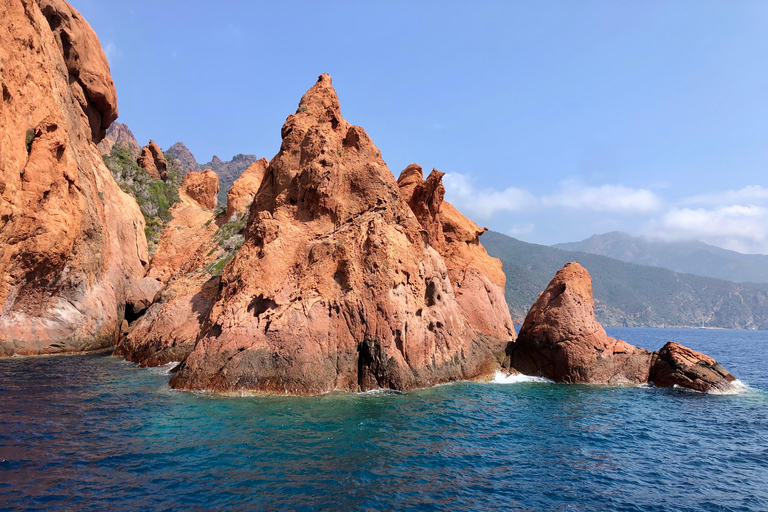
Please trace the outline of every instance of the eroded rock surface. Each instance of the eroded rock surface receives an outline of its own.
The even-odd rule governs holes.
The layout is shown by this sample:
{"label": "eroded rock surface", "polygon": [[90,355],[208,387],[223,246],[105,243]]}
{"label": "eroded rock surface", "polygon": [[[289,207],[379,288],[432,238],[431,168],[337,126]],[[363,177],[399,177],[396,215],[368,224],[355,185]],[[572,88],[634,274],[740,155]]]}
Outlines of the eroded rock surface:
{"label": "eroded rock surface", "polygon": [[499,260],[488,255],[478,239],[486,230],[464,216],[444,199],[445,189],[442,180],[444,173],[434,170],[424,180],[422,168],[412,163],[400,175],[398,183],[402,197],[406,200],[422,227],[427,233],[430,245],[438,251],[445,261],[457,301],[473,328],[480,333],[499,339],[514,340],[516,336],[508,305],[504,297],[506,278]]}
{"label": "eroded rock surface", "polygon": [[262,158],[248,167],[239,178],[235,181],[227,194],[227,205],[226,215],[227,219],[231,219],[237,212],[245,212],[252,203],[266,172],[269,163],[267,159]]}
{"label": "eroded rock surface", "polygon": [[124,300],[129,280],[142,277],[148,259],[143,217],[134,199],[118,189],[96,146],[117,114],[116,94],[105,55],[93,30],[77,11],[62,0],[8,0],[0,3],[0,87],[3,96],[0,111],[0,316],[0,355],[44,354],[98,349],[114,345],[124,313]]}
{"label": "eroded rock surface", "polygon": [[214,209],[217,204],[217,195],[219,191],[219,180],[217,174],[213,171],[209,169],[201,172],[189,172],[184,177],[179,192],[180,195],[185,195],[203,208]]}
{"label": "eroded rock surface", "polygon": [[663,348],[654,354],[653,361],[650,371],[649,380],[659,387],[682,387],[704,392],[715,391],[726,391],[730,389],[736,378],[710,357],[674,342],[668,342]]}
{"label": "eroded rock surface", "polygon": [[727,388],[734,378],[711,358],[673,342],[667,343],[659,352],[651,352],[610,337],[595,319],[591,277],[585,268],[576,261],[565,265],[555,276],[530,309],[511,352],[511,366],[521,373],[548,378],[557,382],[602,384],[609,383],[619,384],[652,382],[659,387],[679,386],[702,391],[709,391]]}
{"label": "eroded rock surface", "polygon": [[194,348],[170,382],[175,388],[226,391],[248,390],[302,394],[377,388],[408,389],[490,373],[498,366],[493,352],[501,352],[508,342],[477,334],[459,305],[443,258],[427,241],[408,204],[401,198],[398,184],[365,131],[344,121],[329,75],[322,75],[283,126],[281,150],[270,163],[251,208],[243,247],[224,269],[219,292]]}
{"label": "eroded rock surface", "polygon": [[[214,218],[214,212],[195,201],[182,189],[180,194],[181,200],[172,210],[173,218],[165,227],[158,250],[153,258],[147,275],[155,277],[165,284],[145,313],[125,329],[116,353],[142,366],[154,366],[183,361],[192,350],[203,321],[207,316],[217,296],[220,279],[216,270],[217,263],[225,263],[235,248],[227,245],[232,239],[224,240],[222,234],[215,236],[225,221],[224,217]],[[212,189],[208,200],[216,200],[216,192]],[[241,216],[246,212],[240,211],[235,213]]]}
{"label": "eroded rock surface", "polygon": [[148,172],[151,178],[156,179],[160,179],[164,181],[167,179],[167,161],[160,147],[151,139],[148,144],[141,149],[141,153],[137,160],[138,165]]}

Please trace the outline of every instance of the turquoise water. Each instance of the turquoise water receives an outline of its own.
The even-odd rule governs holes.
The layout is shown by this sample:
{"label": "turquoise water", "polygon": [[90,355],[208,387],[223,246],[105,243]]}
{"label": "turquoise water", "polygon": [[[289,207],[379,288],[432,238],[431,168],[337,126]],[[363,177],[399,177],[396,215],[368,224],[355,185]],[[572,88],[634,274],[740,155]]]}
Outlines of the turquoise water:
{"label": "turquoise water", "polygon": [[669,338],[710,354],[750,387],[740,395],[708,395],[672,389],[571,386],[537,382],[499,383],[458,383],[407,393],[332,394],[319,397],[228,397],[172,391],[165,385],[169,377],[163,369],[143,369],[108,355],[0,359],[0,510],[481,510],[632,511],[768,511],[768,332],[616,328],[608,332],[646,348],[659,348]]}

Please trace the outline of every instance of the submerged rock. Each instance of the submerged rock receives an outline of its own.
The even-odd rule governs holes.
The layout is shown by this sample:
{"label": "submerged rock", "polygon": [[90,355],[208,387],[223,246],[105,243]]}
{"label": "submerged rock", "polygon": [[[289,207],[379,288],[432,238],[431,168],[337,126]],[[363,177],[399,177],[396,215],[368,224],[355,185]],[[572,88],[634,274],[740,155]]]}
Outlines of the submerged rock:
{"label": "submerged rock", "polygon": [[96,146],[117,116],[117,98],[106,58],[95,33],[79,13],[63,0],[8,0],[0,3],[0,15],[4,28],[0,32],[0,87],[2,94],[0,113],[0,277],[0,356],[70,352],[98,349],[114,345],[123,317],[125,295],[129,280],[141,278],[148,259],[143,217],[135,200],[120,190],[105,165]]}
{"label": "submerged rock", "polygon": [[512,368],[527,375],[540,376],[559,382],[600,384],[607,383],[638,383],[651,382],[660,387],[678,386],[701,391],[727,390],[735,378],[711,358],[673,342],[667,343],[660,351],[651,352],[610,337],[595,319],[591,277],[585,268],[576,261],[565,265],[555,276],[530,309],[510,354]]}
{"label": "submerged rock", "polygon": [[408,389],[491,373],[498,366],[494,354],[502,351],[509,339],[495,339],[476,333],[458,301],[444,259],[429,243],[379,152],[364,130],[344,121],[329,75],[322,75],[283,126],[281,150],[270,163],[250,209],[243,247],[224,269],[216,301],[203,324],[196,346],[170,382],[174,388],[225,391],[248,390],[302,394],[322,393],[333,390]]}
{"label": "submerged rock", "polygon": [[164,181],[167,179],[167,161],[160,147],[151,139],[148,144],[141,149],[141,153],[137,160],[138,165],[148,172],[151,178],[156,179],[160,179]]}

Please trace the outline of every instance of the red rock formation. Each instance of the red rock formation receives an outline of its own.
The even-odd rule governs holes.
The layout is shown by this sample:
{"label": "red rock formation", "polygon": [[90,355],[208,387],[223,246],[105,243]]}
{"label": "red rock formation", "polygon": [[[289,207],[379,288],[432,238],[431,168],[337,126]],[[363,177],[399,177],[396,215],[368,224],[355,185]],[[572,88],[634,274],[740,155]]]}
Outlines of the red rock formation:
{"label": "red rock formation", "polygon": [[443,173],[433,170],[425,181],[421,166],[412,163],[401,174],[398,180],[401,195],[406,200],[417,219],[427,234],[430,245],[438,251],[445,261],[457,300],[473,328],[480,333],[499,339],[515,340],[515,331],[504,295],[506,279],[501,263],[498,259],[490,257],[480,243],[479,238],[485,230],[466,218],[444,199],[445,191],[442,181]]}
{"label": "red rock formation", "polygon": [[[125,335],[115,353],[142,366],[155,366],[185,359],[192,350],[203,321],[207,315],[217,295],[220,280],[213,270],[216,262],[225,260],[234,248],[220,243],[214,235],[225,219],[214,219],[214,214],[211,210],[203,208],[182,189],[181,200],[172,210],[173,218],[165,227],[158,250],[153,258],[148,274],[162,280],[166,284],[146,313],[124,331]],[[216,198],[216,192],[212,189],[208,200]],[[242,216],[244,211],[234,212]]]}
{"label": "red rock formation", "polygon": [[201,246],[209,244],[218,226],[215,223],[214,215],[210,208],[211,203],[215,204],[218,187],[218,176],[210,170],[205,172],[193,172],[186,174],[179,190],[180,201],[171,208],[172,219],[165,227],[157,248],[147,271],[147,276],[165,283],[196,254]]}
{"label": "red rock formation", "polygon": [[164,181],[167,179],[167,161],[160,147],[152,140],[150,140],[149,144],[143,147],[140,155],[137,160],[138,165],[148,172],[151,178],[156,179],[160,179]]}
{"label": "red rock formation", "polygon": [[252,203],[262,181],[269,163],[267,159],[263,158],[248,167],[238,179],[234,182],[227,195],[227,207],[226,218],[231,219],[238,212],[244,212]]}
{"label": "red rock formation", "polygon": [[114,121],[109,127],[106,132],[106,136],[96,145],[102,155],[109,155],[115,145],[122,146],[127,148],[133,159],[137,159],[141,153],[141,149],[132,132],[126,124]]}
{"label": "red rock formation", "polygon": [[143,218],[135,201],[117,187],[95,146],[117,115],[116,96],[107,61],[97,39],[87,22],[63,0],[8,0],[0,4],[0,78],[3,102],[0,111],[0,304],[0,355],[57,353],[96,349],[113,345],[122,319],[127,279],[142,277],[147,256]]}
{"label": "red rock formation", "polygon": [[219,191],[219,180],[217,174],[213,171],[209,169],[201,172],[190,172],[185,175],[179,191],[179,195],[185,195],[202,207],[212,209],[216,208],[217,202],[217,195]]}
{"label": "red rock formation", "polygon": [[444,260],[425,240],[411,210],[400,196],[398,185],[363,128],[349,125],[341,116],[338,100],[328,75],[321,76],[283,126],[281,151],[271,162],[251,208],[243,247],[224,270],[219,293],[194,348],[170,383],[175,388],[227,391],[248,390],[300,394],[378,388],[409,389],[492,372],[497,365],[493,352],[502,350],[508,340],[492,340],[477,334],[458,305]]}
{"label": "red rock formation", "polygon": [[727,391],[731,389],[735,378],[712,358],[673,342],[668,342],[663,348],[654,354],[653,361],[650,371],[649,380],[659,387],[683,387],[703,392],[716,391]]}
{"label": "red rock formation", "polygon": [[142,278],[132,282],[126,293],[126,301],[127,315],[131,314],[135,315],[140,313],[147,309],[154,301],[155,297],[162,287],[162,283],[158,280],[153,278]]}
{"label": "red rock formation", "polygon": [[577,261],[565,265],[556,275],[534,304],[527,315],[511,354],[511,367],[525,374],[546,377],[557,382],[578,383],[642,383],[650,381],[661,387],[679,386],[704,391],[727,388],[734,378],[711,358],[672,342],[668,343],[662,350],[653,353],[608,336],[600,324],[595,320],[591,276]]}
{"label": "red rock formation", "polygon": [[577,261],[565,265],[556,275],[534,304],[527,315],[513,349],[512,366],[522,373],[542,376],[558,382],[579,383],[641,383],[647,381],[651,358],[651,353],[610,337],[595,319],[591,278],[588,272]]}

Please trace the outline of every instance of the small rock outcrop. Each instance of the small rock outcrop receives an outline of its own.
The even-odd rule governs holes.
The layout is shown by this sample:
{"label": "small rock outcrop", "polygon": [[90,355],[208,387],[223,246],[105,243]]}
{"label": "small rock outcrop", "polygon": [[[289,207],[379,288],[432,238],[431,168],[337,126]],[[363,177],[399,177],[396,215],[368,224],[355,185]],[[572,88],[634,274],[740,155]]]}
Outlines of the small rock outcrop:
{"label": "small rock outcrop", "polygon": [[401,195],[408,204],[428,236],[429,244],[439,252],[445,261],[457,301],[472,326],[477,332],[499,339],[515,340],[515,330],[504,295],[506,279],[500,260],[489,256],[478,239],[486,230],[465,217],[448,202],[444,201],[445,189],[442,181],[443,173],[434,169],[425,180],[421,166],[412,163],[399,175],[398,184]]}
{"label": "small rock outcrop", "polygon": [[235,181],[227,194],[227,203],[226,218],[231,219],[238,212],[245,212],[252,203],[262,181],[269,163],[267,159],[263,158],[248,167],[239,178]]}
{"label": "small rock outcrop", "polygon": [[148,259],[143,217],[135,200],[120,190],[105,165],[96,146],[117,114],[116,96],[107,61],[95,33],[79,13],[63,0],[8,0],[0,3],[0,18],[4,23],[0,35],[0,87],[3,96],[0,111],[0,276],[0,356],[45,354],[91,350],[113,346],[123,319],[125,295],[130,280],[141,278]]}
{"label": "small rock outcrop", "polygon": [[219,180],[217,174],[213,171],[209,169],[201,172],[191,172],[186,174],[183,179],[182,184],[179,190],[180,195],[185,195],[202,207],[210,209],[216,208],[219,189]]}
{"label": "small rock outcrop", "polygon": [[542,376],[557,382],[599,384],[633,384],[651,382],[660,387],[678,386],[703,391],[727,388],[734,378],[711,358],[670,341],[658,353],[645,350],[608,336],[602,326],[595,320],[591,278],[587,270],[576,261],[565,265],[555,276],[530,309],[514,345],[508,350],[512,368],[527,375]]}
{"label": "small rock outcrop", "polygon": [[223,160],[216,155],[214,155],[210,162],[200,165],[200,169],[211,169],[219,176],[220,184],[220,189],[218,201],[221,205],[226,201],[227,193],[234,182],[245,170],[259,159],[256,155],[248,154],[235,154],[230,161]]}
{"label": "small rock outcrop", "polygon": [[154,301],[155,297],[162,287],[162,283],[157,279],[146,277],[132,282],[126,294],[126,318],[139,315],[149,307]]}
{"label": "small rock outcrop", "polygon": [[115,145],[126,147],[134,160],[138,159],[141,149],[132,132],[126,124],[115,121],[109,127],[106,132],[106,136],[96,145],[102,155],[109,155]]}
{"label": "small rock outcrop", "polygon": [[526,317],[513,349],[512,366],[523,374],[539,375],[558,382],[577,383],[640,383],[647,382],[652,353],[608,336],[603,328],[595,319],[591,277],[586,269],[576,262],[567,264],[559,271],[533,305]]}
{"label": "small rock outcrop", "polygon": [[141,149],[141,153],[137,160],[138,165],[148,172],[149,176],[155,179],[167,180],[167,161],[160,147],[151,139],[148,144]]}
{"label": "small rock outcrop", "polygon": [[736,379],[712,358],[704,354],[695,351],[674,342],[668,342],[663,348],[654,354],[653,361],[650,371],[649,380],[659,387],[682,387],[704,392],[723,390],[727,391]]}
{"label": "small rock outcrop", "polygon": [[397,182],[364,129],[344,121],[329,75],[322,75],[283,126],[281,150],[270,163],[251,207],[242,248],[224,268],[217,297],[203,325],[194,348],[170,382],[174,388],[312,394],[335,390],[410,389],[494,372],[508,339],[498,340],[477,333],[459,305],[444,260],[422,235],[423,229],[402,197]]}

